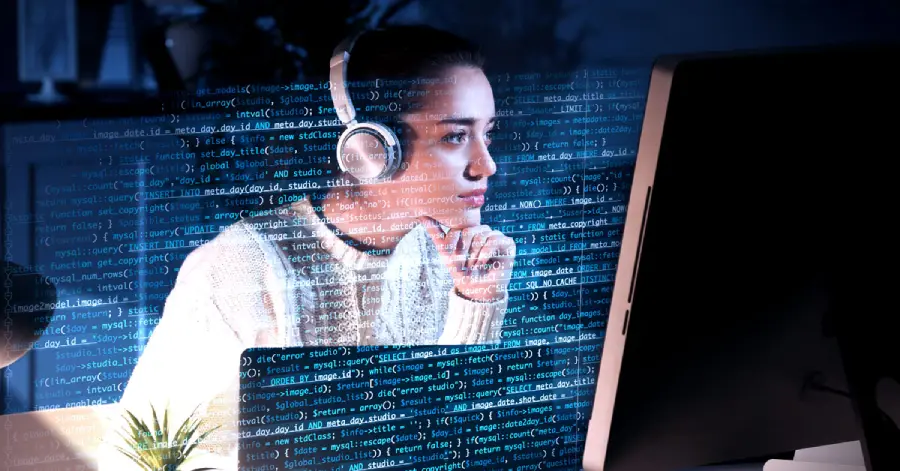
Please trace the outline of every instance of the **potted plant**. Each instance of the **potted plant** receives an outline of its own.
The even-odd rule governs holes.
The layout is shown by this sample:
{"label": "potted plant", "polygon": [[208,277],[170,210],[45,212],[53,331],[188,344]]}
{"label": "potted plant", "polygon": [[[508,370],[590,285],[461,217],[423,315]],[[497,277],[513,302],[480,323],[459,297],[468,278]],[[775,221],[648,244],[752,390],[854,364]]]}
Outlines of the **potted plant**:
{"label": "potted plant", "polygon": [[[164,411],[161,425],[155,408],[151,405],[153,423],[149,424],[138,418],[131,412],[126,410],[127,432],[118,432],[126,442],[126,447],[116,446],[118,450],[146,471],[187,471],[183,466],[193,457],[192,453],[199,444],[211,433],[220,427],[218,426],[199,435],[195,440],[191,441],[197,431],[203,423],[201,418],[196,417],[197,407],[190,415],[178,428],[173,435],[169,432],[168,407]],[[211,470],[215,468],[198,468],[190,471]]]}

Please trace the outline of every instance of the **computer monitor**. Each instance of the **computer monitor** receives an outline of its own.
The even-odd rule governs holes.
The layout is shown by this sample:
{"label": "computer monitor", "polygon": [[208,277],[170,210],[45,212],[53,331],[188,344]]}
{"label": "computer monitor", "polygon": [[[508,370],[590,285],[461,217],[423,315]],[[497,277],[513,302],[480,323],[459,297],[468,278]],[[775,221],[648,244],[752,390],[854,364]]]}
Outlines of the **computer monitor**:
{"label": "computer monitor", "polygon": [[893,185],[896,180],[898,84],[894,70],[899,49],[894,46],[850,46],[762,53],[754,52],[659,60],[653,70],[595,398],[585,449],[585,471],[665,471],[768,455],[814,446],[859,440],[872,412],[871,386],[846,377],[881,361],[888,365],[889,336],[897,333],[885,324],[897,309],[888,302],[896,291],[896,237],[893,229],[898,197]]}

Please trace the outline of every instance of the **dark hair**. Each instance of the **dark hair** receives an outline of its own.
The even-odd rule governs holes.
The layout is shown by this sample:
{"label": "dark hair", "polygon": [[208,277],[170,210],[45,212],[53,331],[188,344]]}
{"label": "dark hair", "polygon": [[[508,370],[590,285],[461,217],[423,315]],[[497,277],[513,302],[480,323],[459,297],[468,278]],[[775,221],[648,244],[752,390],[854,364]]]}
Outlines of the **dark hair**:
{"label": "dark hair", "polygon": [[364,81],[377,79],[396,80],[433,76],[439,74],[449,67],[466,66],[483,69],[485,61],[480,49],[473,43],[452,33],[423,25],[397,25],[364,32],[358,39],[352,50],[347,72],[349,81]]}
{"label": "dark hair", "polygon": [[[483,69],[485,60],[479,48],[471,42],[452,33],[423,25],[397,25],[363,32],[358,38],[350,53],[347,71],[348,89],[352,91],[364,91],[352,99],[357,111],[357,121],[377,121],[393,129],[397,136],[404,154],[409,150],[408,143],[416,137],[411,128],[400,120],[400,112],[368,111],[370,103],[383,105],[388,100],[382,95],[372,100],[366,98],[376,78],[388,83],[399,83],[422,78],[437,78],[450,67],[471,67]],[[382,87],[381,93],[390,90],[396,93],[400,89],[414,89],[418,86],[404,85]],[[328,175],[339,175],[340,171],[336,161],[328,163]],[[412,100],[403,98],[407,105],[412,105]]]}

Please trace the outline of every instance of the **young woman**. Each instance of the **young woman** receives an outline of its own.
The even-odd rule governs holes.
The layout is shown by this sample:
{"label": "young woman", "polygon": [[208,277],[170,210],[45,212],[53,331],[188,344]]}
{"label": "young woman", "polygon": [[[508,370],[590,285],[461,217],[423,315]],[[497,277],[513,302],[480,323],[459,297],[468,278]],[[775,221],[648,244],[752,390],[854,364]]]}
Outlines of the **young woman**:
{"label": "young woman", "polygon": [[[254,218],[243,219],[186,257],[159,324],[149,340],[119,405],[143,418],[150,418],[150,403],[160,411],[169,406],[169,424],[179,424],[196,406],[211,426],[221,426],[204,448],[223,460],[209,464],[227,469],[237,467],[238,370],[240,353],[246,348],[295,346],[471,344],[498,342],[508,300],[506,291],[515,255],[514,241],[480,222],[488,180],[498,169],[489,152],[495,113],[493,91],[482,69],[483,61],[475,47],[454,35],[425,27],[404,26],[366,32],[353,47],[346,74],[354,82],[407,83],[396,91],[393,126],[402,143],[403,166],[386,181],[343,179],[343,184]],[[114,449],[101,460],[102,469],[131,469],[136,465]]]}

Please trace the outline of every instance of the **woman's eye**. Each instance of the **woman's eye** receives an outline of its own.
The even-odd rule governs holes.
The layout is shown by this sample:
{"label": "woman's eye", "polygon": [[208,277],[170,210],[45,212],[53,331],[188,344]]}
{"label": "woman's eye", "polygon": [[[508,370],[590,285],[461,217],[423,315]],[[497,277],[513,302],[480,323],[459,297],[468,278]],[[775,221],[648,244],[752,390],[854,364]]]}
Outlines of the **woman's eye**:
{"label": "woman's eye", "polygon": [[[442,138],[442,141],[453,144],[462,144],[466,142],[468,138],[466,131],[459,131],[447,135]],[[484,139],[486,143],[490,144],[493,139],[495,131],[490,129],[489,131],[485,132]]]}
{"label": "woman's eye", "polygon": [[442,138],[442,141],[447,142],[453,144],[461,144],[466,137],[466,132],[456,132],[447,135]]}

